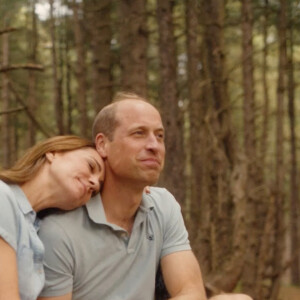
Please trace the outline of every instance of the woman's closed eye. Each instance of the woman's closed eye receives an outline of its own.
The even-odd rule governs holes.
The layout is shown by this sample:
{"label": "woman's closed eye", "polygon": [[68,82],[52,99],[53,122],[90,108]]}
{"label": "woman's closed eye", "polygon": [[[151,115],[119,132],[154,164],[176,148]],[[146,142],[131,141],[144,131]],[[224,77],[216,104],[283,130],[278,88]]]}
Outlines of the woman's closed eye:
{"label": "woman's closed eye", "polygon": [[90,161],[88,161],[89,168],[91,172],[94,172],[95,171],[95,167],[96,167],[94,162]]}

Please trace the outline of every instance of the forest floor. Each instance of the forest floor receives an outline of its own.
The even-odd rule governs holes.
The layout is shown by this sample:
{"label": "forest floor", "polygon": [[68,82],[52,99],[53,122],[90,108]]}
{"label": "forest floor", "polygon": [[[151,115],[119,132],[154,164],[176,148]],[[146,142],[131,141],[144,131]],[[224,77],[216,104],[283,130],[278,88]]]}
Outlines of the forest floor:
{"label": "forest floor", "polygon": [[299,287],[289,286],[282,286],[280,292],[279,300],[299,300],[300,298],[300,289]]}

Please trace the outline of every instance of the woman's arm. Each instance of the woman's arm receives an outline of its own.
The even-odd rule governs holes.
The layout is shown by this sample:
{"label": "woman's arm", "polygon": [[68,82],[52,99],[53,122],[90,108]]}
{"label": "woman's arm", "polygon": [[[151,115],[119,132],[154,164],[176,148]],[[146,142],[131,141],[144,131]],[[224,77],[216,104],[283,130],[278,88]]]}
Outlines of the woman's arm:
{"label": "woman's arm", "polygon": [[17,262],[15,250],[7,243],[0,237],[0,264],[1,268],[0,277],[0,300],[8,300],[6,299],[15,300],[20,300],[18,288],[18,279]]}

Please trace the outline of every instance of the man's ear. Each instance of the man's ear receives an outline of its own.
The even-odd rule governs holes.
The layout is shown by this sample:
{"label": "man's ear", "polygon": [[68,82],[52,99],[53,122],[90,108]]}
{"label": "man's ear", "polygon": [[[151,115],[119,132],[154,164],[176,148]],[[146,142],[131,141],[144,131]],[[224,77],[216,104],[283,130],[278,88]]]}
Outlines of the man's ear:
{"label": "man's ear", "polygon": [[108,138],[102,133],[98,133],[95,139],[95,143],[97,152],[99,153],[102,158],[106,158],[107,156],[107,150]]}
{"label": "man's ear", "polygon": [[55,156],[55,152],[48,152],[44,155],[46,156],[46,160],[50,163],[52,162]]}

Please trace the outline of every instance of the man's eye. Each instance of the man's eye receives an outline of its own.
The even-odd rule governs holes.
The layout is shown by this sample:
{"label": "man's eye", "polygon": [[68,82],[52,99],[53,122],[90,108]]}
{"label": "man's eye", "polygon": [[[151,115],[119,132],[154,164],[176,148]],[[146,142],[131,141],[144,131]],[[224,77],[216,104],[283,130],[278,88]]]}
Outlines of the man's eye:
{"label": "man's eye", "polygon": [[136,135],[143,135],[144,132],[142,131],[137,131],[133,133]]}

